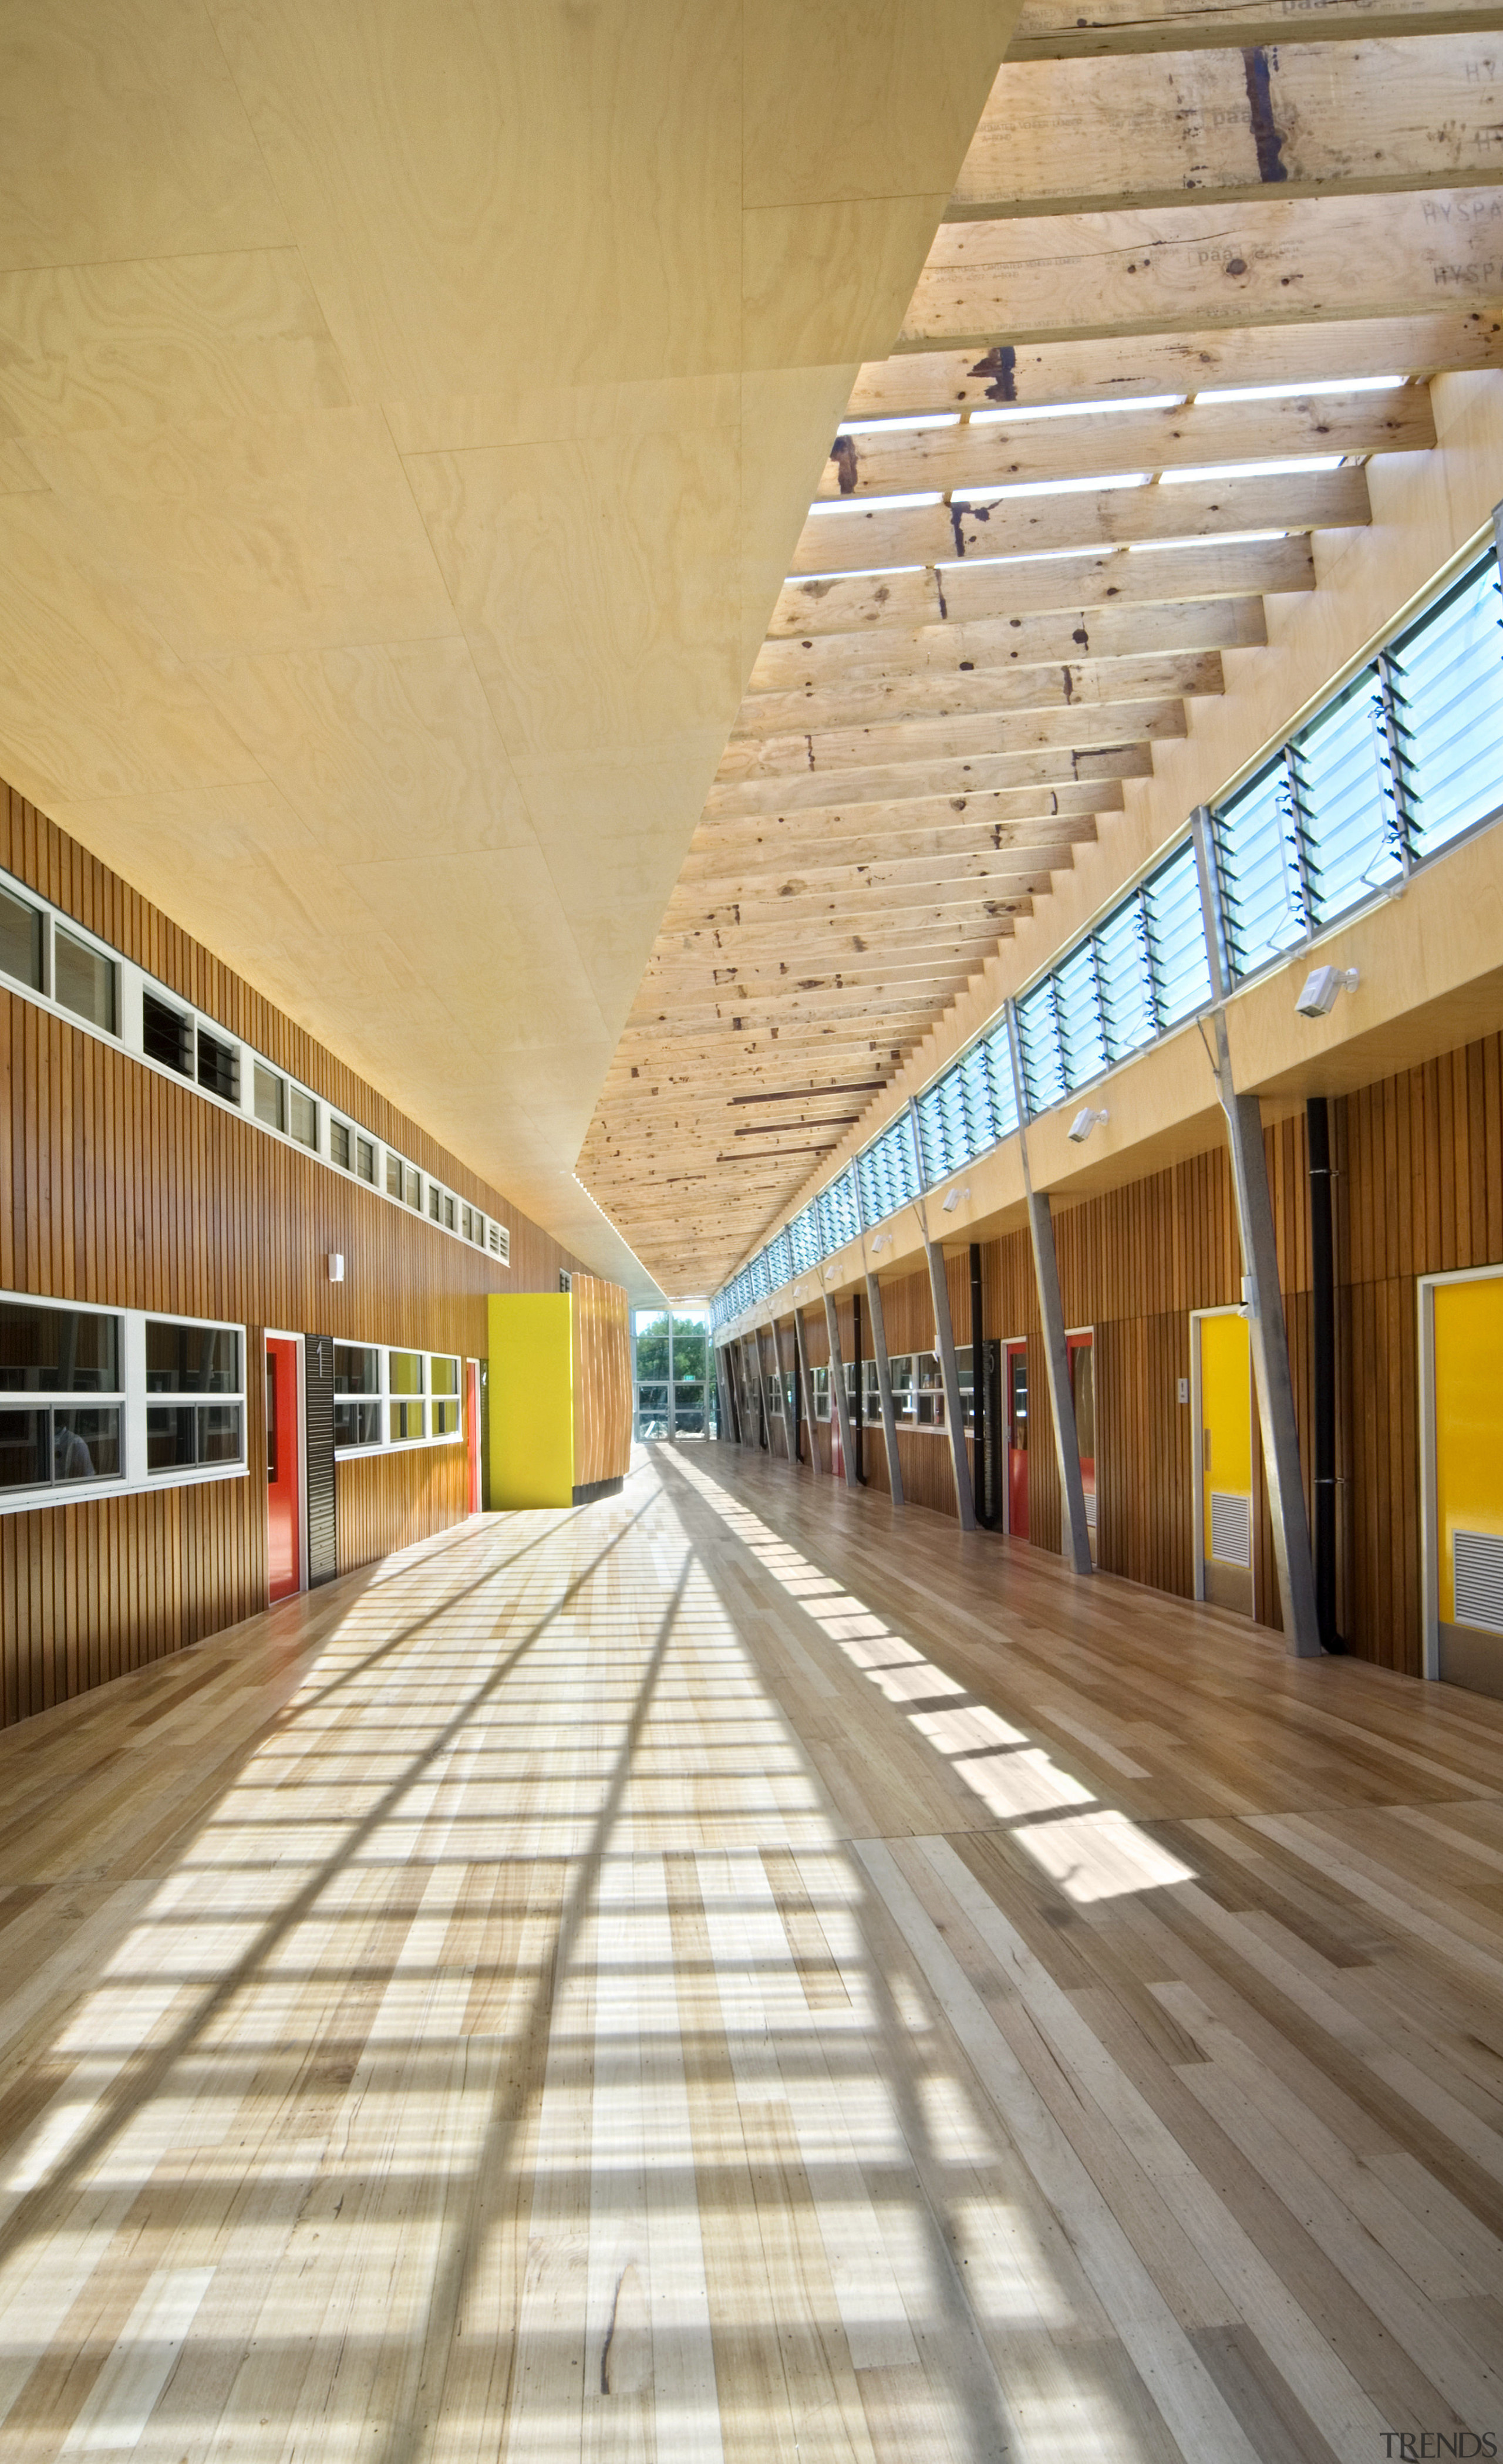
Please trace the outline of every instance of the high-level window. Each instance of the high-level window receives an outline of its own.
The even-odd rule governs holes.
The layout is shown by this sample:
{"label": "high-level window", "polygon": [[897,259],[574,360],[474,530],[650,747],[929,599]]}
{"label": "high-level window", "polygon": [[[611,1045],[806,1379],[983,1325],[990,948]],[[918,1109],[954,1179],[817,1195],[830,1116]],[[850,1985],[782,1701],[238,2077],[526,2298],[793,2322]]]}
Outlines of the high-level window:
{"label": "high-level window", "polygon": [[40,912],[8,891],[0,890],[0,973],[38,993],[44,989],[43,965],[43,918]]}
{"label": "high-level window", "polygon": [[59,1004],[112,1035],[116,1030],[116,968],[111,960],[87,943],[59,925],[55,928],[53,960],[53,993]]}
{"label": "high-level window", "polygon": [[181,1074],[191,1075],[192,1034],[190,1022],[184,1013],[148,992],[144,997],[144,1048],[148,1058]]}

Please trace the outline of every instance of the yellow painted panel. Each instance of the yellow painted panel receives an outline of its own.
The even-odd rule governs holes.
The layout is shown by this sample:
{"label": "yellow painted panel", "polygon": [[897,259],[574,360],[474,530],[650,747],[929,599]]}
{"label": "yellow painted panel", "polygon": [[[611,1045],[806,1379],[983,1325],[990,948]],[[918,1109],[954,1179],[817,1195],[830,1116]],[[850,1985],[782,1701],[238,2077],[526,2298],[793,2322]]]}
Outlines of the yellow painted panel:
{"label": "yellow painted panel", "polygon": [[1437,1521],[1440,1537],[1439,1616],[1443,1624],[1454,1621],[1453,1534],[1458,1529],[1503,1536],[1503,1279],[1502,1275],[1474,1282],[1437,1286],[1434,1290],[1434,1361]]}
{"label": "yellow painted panel", "polygon": [[1210,1552],[1210,1492],[1252,1495],[1250,1356],[1248,1322],[1235,1312],[1200,1318],[1201,1403],[1203,1463],[1203,1547],[1207,1557]]}
{"label": "yellow painted panel", "polygon": [[568,1294],[493,1294],[488,1301],[489,1364],[490,1507],[499,1508],[572,1506],[574,1485],[571,1317]]}

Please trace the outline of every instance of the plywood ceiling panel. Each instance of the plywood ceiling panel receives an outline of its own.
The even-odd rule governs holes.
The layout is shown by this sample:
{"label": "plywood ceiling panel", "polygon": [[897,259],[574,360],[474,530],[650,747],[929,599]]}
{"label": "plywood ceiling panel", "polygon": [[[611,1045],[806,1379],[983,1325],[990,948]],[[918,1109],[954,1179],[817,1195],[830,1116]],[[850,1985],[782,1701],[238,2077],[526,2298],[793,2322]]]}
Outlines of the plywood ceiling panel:
{"label": "plywood ceiling panel", "polygon": [[1012,28],[1010,0],[953,0],[939,19],[918,0],[621,0],[586,9],[395,0],[67,0],[0,24],[0,770],[595,1265],[651,1288],[572,1171],[858,366],[891,347]]}

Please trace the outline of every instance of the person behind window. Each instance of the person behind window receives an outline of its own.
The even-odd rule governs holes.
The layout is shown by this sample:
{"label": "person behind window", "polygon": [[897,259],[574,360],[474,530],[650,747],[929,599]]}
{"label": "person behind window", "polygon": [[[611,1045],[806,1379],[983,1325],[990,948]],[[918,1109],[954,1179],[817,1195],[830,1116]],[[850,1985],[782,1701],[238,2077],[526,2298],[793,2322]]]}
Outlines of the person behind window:
{"label": "person behind window", "polygon": [[69,1421],[59,1416],[55,1428],[55,1479],[58,1481],[94,1478],[95,1465],[87,1444]]}

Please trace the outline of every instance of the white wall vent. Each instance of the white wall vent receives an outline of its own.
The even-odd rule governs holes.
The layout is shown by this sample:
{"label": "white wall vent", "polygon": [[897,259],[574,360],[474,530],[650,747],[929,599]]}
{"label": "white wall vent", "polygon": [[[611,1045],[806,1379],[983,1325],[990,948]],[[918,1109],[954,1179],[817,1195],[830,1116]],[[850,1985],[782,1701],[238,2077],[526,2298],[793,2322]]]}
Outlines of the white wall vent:
{"label": "white wall vent", "polygon": [[1210,1496],[1211,1557],[1222,1562],[1246,1567],[1251,1566],[1250,1523],[1250,1498],[1246,1495],[1212,1491]]}
{"label": "white wall vent", "polygon": [[1503,1636],[1503,1536],[1455,1530],[1453,1534],[1454,1567],[1454,1613],[1456,1621]]}
{"label": "white wall vent", "polygon": [[510,1265],[510,1247],[509,1227],[493,1221],[489,1226],[489,1246],[491,1251],[498,1257],[502,1265]]}

